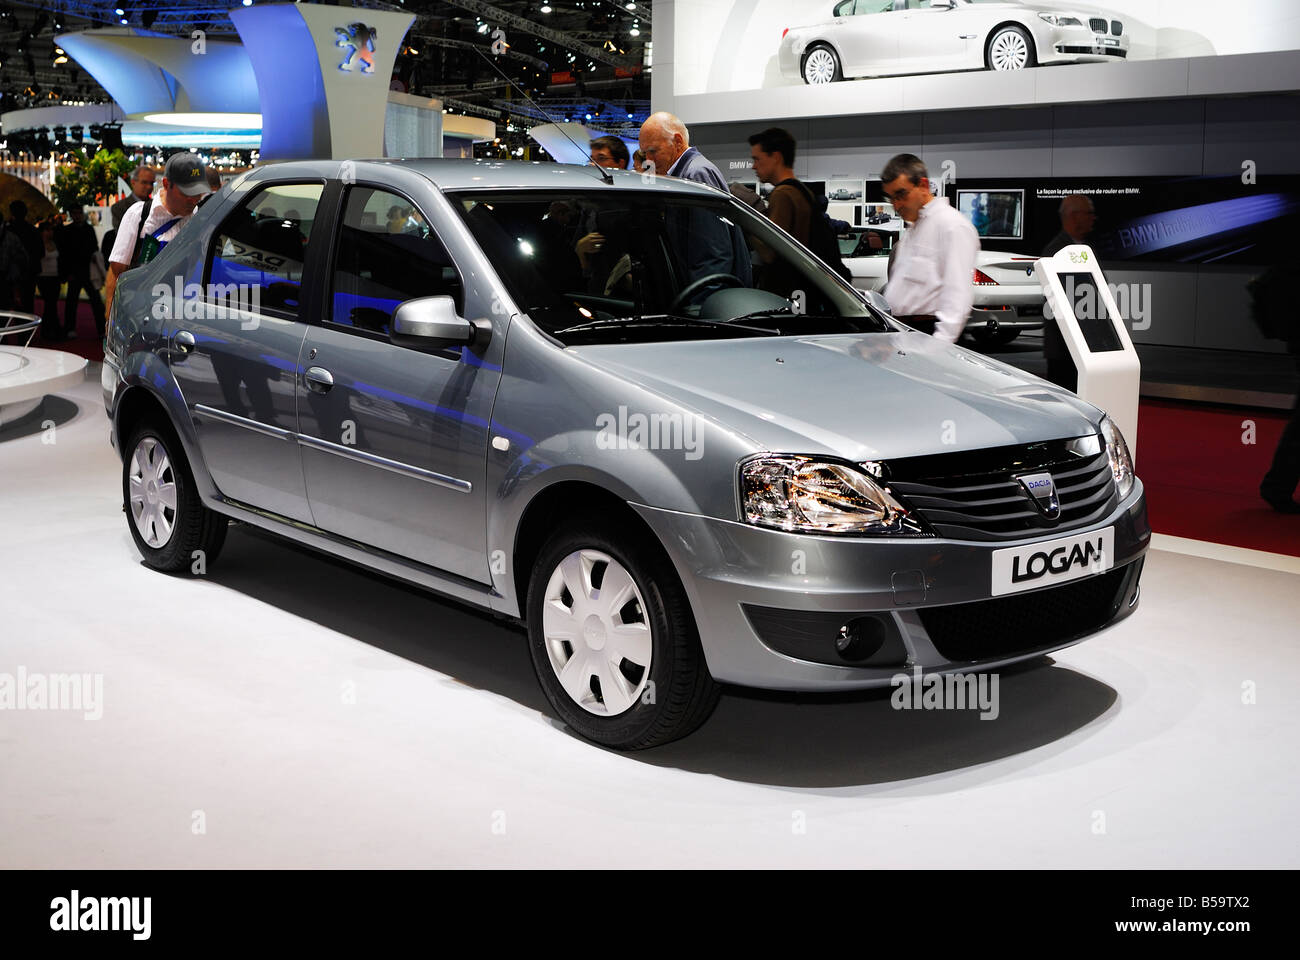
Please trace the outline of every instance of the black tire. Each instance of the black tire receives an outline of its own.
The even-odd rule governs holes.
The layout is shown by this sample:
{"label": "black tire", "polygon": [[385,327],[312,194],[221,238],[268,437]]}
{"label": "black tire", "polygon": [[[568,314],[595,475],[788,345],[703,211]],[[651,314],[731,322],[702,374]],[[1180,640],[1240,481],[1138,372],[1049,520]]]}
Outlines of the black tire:
{"label": "black tire", "polygon": [[1027,52],[1026,61],[1020,69],[1028,69],[1037,66],[1036,52],[1033,39],[1025,29],[1019,26],[1011,25],[1006,25],[999,28],[991,34],[986,44],[985,53],[986,69],[995,70],[993,62],[993,52],[994,46],[999,37],[1008,33],[1018,34],[1025,44]]}
{"label": "black tire", "polygon": [[828,43],[817,43],[808,48],[801,59],[800,72],[805,84],[816,85],[816,81],[809,80],[807,70],[809,58],[817,51],[826,51],[833,62],[833,71],[828,82],[838,82],[843,80],[842,65],[837,53]]}
{"label": "black tire", "polygon": [[[530,578],[526,608],[529,645],[538,680],[553,709],[570,728],[593,742],[619,750],[637,750],[655,746],[686,736],[705,722],[716,706],[721,689],[708,672],[687,598],[667,557],[656,544],[630,535],[613,522],[589,521],[576,529],[555,533],[540,550]],[[563,688],[551,661],[543,628],[543,606],[549,581],[563,559],[580,550],[593,550],[608,555],[627,571],[644,601],[643,622],[650,626],[652,652],[647,686],[626,711],[613,716],[598,716],[579,705]]]}
{"label": "black tire", "polygon": [[[226,517],[208,509],[202,504],[181,444],[171,429],[146,422],[135,429],[125,448],[122,476],[123,501],[129,530],[147,566],[165,572],[193,572],[197,558],[196,551],[202,551],[203,570],[215,562],[225,542],[228,521]],[[147,543],[132,500],[131,479],[137,452],[149,440],[164,452],[171,467],[164,476],[170,476],[175,490],[175,507],[172,513],[170,534],[158,545]],[[150,532],[162,538],[156,528]]]}

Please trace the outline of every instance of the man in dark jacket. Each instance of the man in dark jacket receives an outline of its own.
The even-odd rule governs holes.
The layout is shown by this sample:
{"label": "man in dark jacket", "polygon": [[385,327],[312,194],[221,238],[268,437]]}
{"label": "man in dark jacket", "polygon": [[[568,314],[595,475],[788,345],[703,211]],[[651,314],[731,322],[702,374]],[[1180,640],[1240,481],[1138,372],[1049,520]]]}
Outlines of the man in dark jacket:
{"label": "man in dark jacket", "polygon": [[[683,276],[683,286],[705,277],[719,274],[733,276],[745,287],[751,286],[752,276],[750,255],[742,232],[734,225],[729,227],[716,216],[698,206],[688,211],[674,205],[666,213],[666,224]],[[729,189],[719,170],[695,148],[689,146],[689,132],[680,119],[666,112],[651,114],[640,130],[640,146],[656,175],[676,177],[705,184],[727,194]]]}
{"label": "man in dark jacket", "polygon": [[142,165],[134,169],[130,175],[129,184],[132,192],[111,206],[112,224],[115,229],[120,225],[122,217],[129,208],[135,204],[147,200],[153,194],[156,180],[156,171],[151,167]]}
{"label": "man in dark jacket", "polygon": [[80,293],[84,289],[91,306],[99,336],[103,338],[105,326],[104,308],[98,291],[90,278],[91,259],[98,249],[94,230],[85,218],[84,211],[79,204],[73,204],[68,212],[71,222],[60,227],[54,239],[59,250],[60,264],[67,281],[67,290],[64,315],[64,335],[70,337],[75,336]]}
{"label": "man in dark jacket", "polygon": [[[1087,243],[1096,223],[1096,213],[1091,199],[1082,195],[1072,195],[1064,198],[1059,209],[1059,213],[1062,229],[1043,250],[1042,256],[1051,257],[1068,245]],[[1046,379],[1069,390],[1077,392],[1077,371],[1067,345],[1057,323],[1050,319],[1044,325],[1043,341],[1045,358],[1047,362]]]}
{"label": "man in dark jacket", "polygon": [[27,221],[27,206],[22,200],[16,200],[10,203],[10,219],[6,224],[6,228],[19,239],[27,255],[27,260],[17,284],[17,299],[20,310],[29,313],[34,311],[35,280],[41,261],[45,254],[43,242],[36,228]]}
{"label": "man in dark jacket", "polygon": [[[1293,298],[1296,283],[1300,281],[1300,269],[1289,259],[1275,265],[1249,284],[1253,317],[1266,337],[1285,341],[1300,373],[1300,322],[1294,309]],[[1300,502],[1295,501],[1294,494],[1300,482],[1300,395],[1298,395],[1291,419],[1284,429],[1270,467],[1260,486],[1261,497],[1280,514],[1300,515]]]}

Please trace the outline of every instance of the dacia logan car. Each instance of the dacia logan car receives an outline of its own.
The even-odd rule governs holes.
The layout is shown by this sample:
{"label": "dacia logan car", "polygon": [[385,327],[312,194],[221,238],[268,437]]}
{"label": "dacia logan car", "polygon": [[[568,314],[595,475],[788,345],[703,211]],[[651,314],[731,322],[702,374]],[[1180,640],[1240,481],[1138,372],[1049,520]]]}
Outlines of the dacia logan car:
{"label": "dacia logan car", "polygon": [[1057,650],[1103,629],[1133,611],[1149,532],[1143,494],[1122,435],[1102,411],[1035,377],[903,327],[763,217],[714,189],[677,180],[557,164],[415,160],[291,162],[260,167],[225,185],[152,263],[122,275],[110,318],[102,380],[130,532],[146,564],[163,571],[190,571],[197,550],[212,564],[232,519],[525,624],[537,676],[555,713],[585,738],[620,749],[643,748],[685,735],[708,718],[724,683],[806,692],[886,686],[899,671],[983,671]]}

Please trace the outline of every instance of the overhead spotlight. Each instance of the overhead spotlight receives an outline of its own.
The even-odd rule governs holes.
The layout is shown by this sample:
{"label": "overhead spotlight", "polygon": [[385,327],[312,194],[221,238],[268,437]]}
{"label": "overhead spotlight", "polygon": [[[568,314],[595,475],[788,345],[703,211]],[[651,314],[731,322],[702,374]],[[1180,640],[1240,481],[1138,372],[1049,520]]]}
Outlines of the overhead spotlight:
{"label": "overhead spotlight", "polygon": [[548,14],[552,12],[553,8],[548,4],[543,4],[540,8],[540,12],[543,14]]}
{"label": "overhead spotlight", "polygon": [[124,16],[125,12],[123,8],[118,7],[113,10],[116,16],[120,17]]}
{"label": "overhead spotlight", "polygon": [[488,31],[488,23],[481,23],[478,28],[477,32],[481,34],[486,34]]}
{"label": "overhead spotlight", "polygon": [[625,9],[630,11],[636,8],[636,2],[629,2],[625,4]]}
{"label": "overhead spotlight", "polygon": [[633,37],[638,37],[640,34],[639,28],[633,27],[630,31],[630,35]]}

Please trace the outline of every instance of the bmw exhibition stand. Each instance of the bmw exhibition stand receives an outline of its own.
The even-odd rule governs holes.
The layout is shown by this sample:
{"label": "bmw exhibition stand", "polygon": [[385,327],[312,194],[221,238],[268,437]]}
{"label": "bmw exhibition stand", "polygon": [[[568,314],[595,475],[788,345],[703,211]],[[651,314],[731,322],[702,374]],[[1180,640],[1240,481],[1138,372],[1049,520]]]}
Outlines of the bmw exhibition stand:
{"label": "bmw exhibition stand", "polygon": [[1077,370],[1077,396],[1104,410],[1121,430],[1135,463],[1137,456],[1137,435],[1140,380],[1140,361],[1118,308],[1093,251],[1086,245],[1068,245],[1053,256],[1037,259],[1035,270],[1046,298],[1045,319],[1050,323],[1055,318]]}

